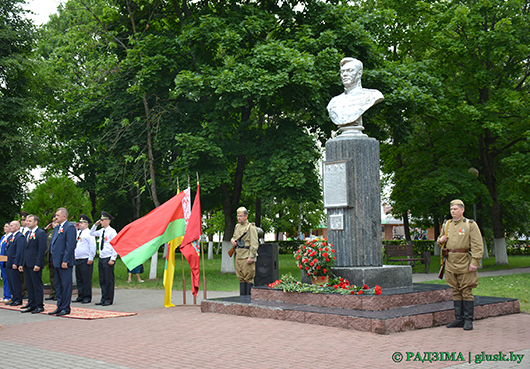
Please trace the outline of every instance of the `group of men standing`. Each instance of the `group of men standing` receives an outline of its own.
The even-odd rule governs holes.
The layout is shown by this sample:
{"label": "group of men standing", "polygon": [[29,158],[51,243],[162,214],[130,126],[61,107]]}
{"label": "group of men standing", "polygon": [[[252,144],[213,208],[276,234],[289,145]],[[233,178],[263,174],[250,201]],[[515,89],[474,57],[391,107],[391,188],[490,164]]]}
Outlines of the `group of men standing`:
{"label": "group of men standing", "polygon": [[[70,302],[90,303],[92,299],[92,283],[93,261],[96,254],[96,244],[95,237],[99,237],[99,280],[103,298],[96,305],[107,306],[113,304],[114,292],[114,265],[117,255],[109,242],[116,236],[116,232],[110,225],[110,221],[114,218],[102,210],[101,217],[89,230],[91,219],[83,214],[75,225],[68,221],[68,210],[62,207],[56,210],[54,221],[45,229],[53,229],[49,250],[49,267],[54,277],[52,283],[55,287],[57,304],[56,309],[48,314],[59,316],[67,315],[71,313]],[[2,263],[2,278],[4,282],[4,296],[1,301],[12,306],[22,305],[22,282],[24,279],[27,286],[28,303],[21,307],[21,312],[36,314],[44,311],[44,292],[42,280],[42,271],[44,267],[48,238],[45,231],[39,227],[39,216],[22,213],[20,221],[13,221],[4,225],[4,235],[1,240],[2,254],[7,256],[7,261]],[[73,269],[76,265],[76,277],[78,289],[78,298],[72,301]],[[100,224],[102,229],[97,229]]]}

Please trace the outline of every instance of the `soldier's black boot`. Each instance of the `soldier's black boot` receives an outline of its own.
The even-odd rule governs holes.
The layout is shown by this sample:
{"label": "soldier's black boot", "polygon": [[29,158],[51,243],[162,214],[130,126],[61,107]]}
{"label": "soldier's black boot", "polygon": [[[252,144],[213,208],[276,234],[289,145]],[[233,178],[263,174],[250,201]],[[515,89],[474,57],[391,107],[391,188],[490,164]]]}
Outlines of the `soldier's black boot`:
{"label": "soldier's black boot", "polygon": [[466,330],[473,330],[473,326],[474,310],[474,301],[472,300],[470,301],[463,301],[464,320],[464,324],[463,329]]}
{"label": "soldier's black boot", "polygon": [[253,283],[247,283],[247,295],[251,295],[251,290],[253,286]]}
{"label": "soldier's black boot", "polygon": [[464,301],[460,300],[454,300],[454,304],[455,320],[452,322],[446,325],[447,328],[452,328],[463,327],[464,325],[464,310],[463,305]]}
{"label": "soldier's black boot", "polygon": [[247,294],[246,291],[247,287],[246,286],[247,284],[243,282],[240,282],[240,296],[243,296]]}

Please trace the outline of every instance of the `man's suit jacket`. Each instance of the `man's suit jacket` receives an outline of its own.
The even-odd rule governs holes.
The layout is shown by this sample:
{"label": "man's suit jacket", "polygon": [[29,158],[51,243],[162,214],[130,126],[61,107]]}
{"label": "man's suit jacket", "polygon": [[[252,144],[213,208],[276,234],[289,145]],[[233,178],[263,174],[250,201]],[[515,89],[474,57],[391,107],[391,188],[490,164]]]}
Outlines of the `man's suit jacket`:
{"label": "man's suit jacket", "polygon": [[[35,238],[30,238],[27,242],[24,253],[24,260],[23,265],[32,268],[36,266],[43,268],[45,263],[44,255],[47,247],[47,235],[45,231],[37,227],[35,231]],[[31,234],[31,230],[27,233]]]}
{"label": "man's suit jacket", "polygon": [[76,245],[76,230],[74,225],[67,221],[66,221],[62,229],[60,225],[56,226],[54,230],[54,233],[51,245],[51,251],[53,264],[55,268],[61,268],[62,262],[67,262],[69,267],[73,267],[75,264],[75,259],[74,252]]}
{"label": "man's suit jacket", "polygon": [[8,260],[6,266],[8,268],[12,268],[12,265],[21,266],[23,261],[23,254],[26,244],[26,240],[24,236],[19,232],[17,232],[12,243],[11,238],[8,240],[8,244],[6,254],[8,256]]}

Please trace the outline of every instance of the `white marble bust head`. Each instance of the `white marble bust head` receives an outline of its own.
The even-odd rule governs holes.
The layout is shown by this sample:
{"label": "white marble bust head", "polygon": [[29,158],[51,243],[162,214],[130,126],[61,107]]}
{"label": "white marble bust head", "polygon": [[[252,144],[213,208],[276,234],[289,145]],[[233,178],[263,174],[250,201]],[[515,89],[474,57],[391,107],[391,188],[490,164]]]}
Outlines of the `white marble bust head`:
{"label": "white marble bust head", "polygon": [[365,128],[362,125],[362,114],[371,107],[379,102],[383,101],[384,97],[380,91],[373,89],[368,89],[362,88],[361,81],[363,70],[363,66],[362,61],[349,57],[341,60],[340,65],[340,73],[344,88],[343,93],[331,99],[327,107],[331,119],[339,128],[344,134],[366,136],[360,132]]}

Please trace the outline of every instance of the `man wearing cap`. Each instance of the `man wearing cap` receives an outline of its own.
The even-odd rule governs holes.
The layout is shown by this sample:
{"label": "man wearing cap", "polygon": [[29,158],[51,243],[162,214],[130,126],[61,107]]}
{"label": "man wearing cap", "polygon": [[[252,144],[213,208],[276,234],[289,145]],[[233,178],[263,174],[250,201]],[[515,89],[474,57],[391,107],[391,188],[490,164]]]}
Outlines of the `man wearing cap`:
{"label": "man wearing cap", "polygon": [[[248,212],[246,208],[241,207],[237,209],[237,216],[238,224],[236,224],[231,243],[236,249],[236,259],[235,263],[236,275],[240,282],[240,295],[250,295],[254,280],[255,272],[255,263],[259,244],[258,235],[256,227],[248,222]],[[238,245],[237,240],[241,240]]]}
{"label": "man wearing cap", "polygon": [[452,219],[445,222],[442,227],[442,231],[437,241],[438,245],[446,244],[443,250],[443,255],[446,259],[445,263],[446,279],[448,285],[452,287],[454,304],[455,320],[446,326],[449,328],[463,327],[464,330],[473,330],[473,324],[472,323],[474,315],[474,297],[472,291],[478,284],[478,269],[483,253],[483,245],[481,232],[476,222],[462,217],[465,210],[464,204],[460,199],[456,199],[450,202],[450,210]]}
{"label": "man wearing cap", "polygon": [[26,240],[20,231],[20,224],[17,220],[10,223],[10,230],[11,234],[6,249],[6,254],[8,258],[6,265],[6,269],[8,282],[12,295],[12,301],[6,305],[17,306],[22,305],[22,289],[21,278],[19,268],[23,261],[23,254],[26,244]]}
{"label": "man wearing cap", "polygon": [[93,260],[96,253],[96,245],[94,237],[90,235],[89,224],[92,222],[88,216],[84,214],[82,214],[78,223],[78,231],[77,242],[75,252],[75,269],[78,291],[78,298],[72,302],[90,303],[92,299],[92,286]]}
{"label": "man wearing cap", "polygon": [[75,226],[68,221],[68,210],[62,207],[57,209],[56,214],[56,218],[58,225],[54,228],[54,232],[51,244],[52,261],[55,269],[55,276],[57,308],[48,314],[61,316],[70,314],[71,308],[70,308],[72,292],[72,281],[73,267],[75,263],[74,251],[76,246],[76,231]]}
{"label": "man wearing cap", "polygon": [[30,312],[36,314],[44,311],[44,303],[43,305],[44,294],[42,278],[42,270],[45,264],[45,259],[44,257],[47,245],[47,236],[45,231],[38,227],[39,217],[35,215],[28,215],[26,219],[26,225],[29,229],[26,233],[26,245],[23,256],[23,263],[19,267],[19,271],[25,271],[28,294],[28,307],[20,312],[25,313]]}
{"label": "man wearing cap", "polygon": [[[95,305],[108,306],[113,304],[114,294],[114,266],[117,254],[109,242],[118,234],[110,225],[111,219],[115,219],[111,215],[104,211],[101,211],[101,219],[96,222],[92,227],[89,234],[94,237],[99,237],[98,245],[99,247],[99,260],[98,265],[99,277],[99,281],[101,289],[101,300]],[[102,228],[100,230],[96,230],[100,223]]]}

